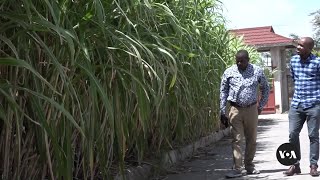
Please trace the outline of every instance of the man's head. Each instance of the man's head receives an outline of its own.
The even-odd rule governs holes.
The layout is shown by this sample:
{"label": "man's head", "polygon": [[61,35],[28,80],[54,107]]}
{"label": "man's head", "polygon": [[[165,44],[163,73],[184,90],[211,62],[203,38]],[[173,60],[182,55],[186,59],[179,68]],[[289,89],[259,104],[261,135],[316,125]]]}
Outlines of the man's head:
{"label": "man's head", "polygon": [[297,54],[300,55],[301,59],[307,59],[311,52],[314,46],[314,40],[312,38],[308,37],[304,37],[300,39],[299,39],[296,51],[297,51]]}
{"label": "man's head", "polygon": [[238,67],[238,69],[243,70],[245,70],[247,67],[249,63],[249,59],[250,60],[248,52],[245,50],[239,50],[236,54],[236,63]]}

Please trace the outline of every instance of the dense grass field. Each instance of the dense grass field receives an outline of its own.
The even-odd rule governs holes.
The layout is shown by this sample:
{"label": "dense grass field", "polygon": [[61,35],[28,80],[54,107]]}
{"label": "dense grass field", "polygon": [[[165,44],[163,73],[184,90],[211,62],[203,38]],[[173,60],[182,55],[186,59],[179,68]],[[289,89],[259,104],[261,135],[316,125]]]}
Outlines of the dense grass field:
{"label": "dense grass field", "polygon": [[146,156],[157,155],[179,144],[184,144],[216,130],[218,126],[220,78],[225,68],[234,62],[234,51],[244,48],[249,50],[253,61],[258,60],[258,54],[251,48],[244,45],[241,40],[231,36],[225,26],[224,18],[221,14],[221,2],[214,0],[187,0],[183,1],[173,0],[90,0],[86,1],[76,0],[1,0],[0,5],[0,102],[1,133],[0,140],[0,171],[2,179],[109,179],[114,166],[120,170],[124,168],[126,160],[143,161]]}

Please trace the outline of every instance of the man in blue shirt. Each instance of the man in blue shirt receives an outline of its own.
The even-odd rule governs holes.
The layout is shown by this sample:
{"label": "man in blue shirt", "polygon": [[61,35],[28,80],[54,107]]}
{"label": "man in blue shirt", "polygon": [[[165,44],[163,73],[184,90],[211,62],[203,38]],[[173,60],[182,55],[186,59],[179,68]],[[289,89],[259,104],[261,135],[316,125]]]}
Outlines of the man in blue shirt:
{"label": "man in blue shirt", "polygon": [[[241,50],[236,53],[236,64],[226,69],[222,77],[220,93],[221,122],[227,126],[229,122],[226,113],[226,106],[228,101],[230,105],[229,115],[231,128],[233,156],[234,166],[232,171],[226,175],[229,178],[241,176],[247,174],[258,174],[260,173],[255,167],[252,161],[255,155],[256,149],[257,125],[258,121],[258,117],[268,100],[269,92],[270,89],[266,78],[263,71],[260,67],[249,63],[249,53],[245,50]],[[241,145],[244,134],[246,141],[246,150],[244,160],[245,167],[243,167],[243,163]],[[258,88],[260,84],[261,98],[257,107],[258,95]]]}
{"label": "man in blue shirt", "polygon": [[310,176],[319,176],[317,169],[318,165],[317,164],[319,157],[319,131],[320,109],[320,58],[311,53],[314,46],[314,40],[309,37],[305,37],[298,40],[297,50],[297,54],[291,58],[290,65],[291,75],[295,85],[295,89],[289,113],[289,142],[296,146],[297,152],[298,162],[290,167],[284,174],[288,176],[301,173],[300,164],[299,162],[301,158],[299,135],[304,123],[307,122],[308,131],[310,142]]}

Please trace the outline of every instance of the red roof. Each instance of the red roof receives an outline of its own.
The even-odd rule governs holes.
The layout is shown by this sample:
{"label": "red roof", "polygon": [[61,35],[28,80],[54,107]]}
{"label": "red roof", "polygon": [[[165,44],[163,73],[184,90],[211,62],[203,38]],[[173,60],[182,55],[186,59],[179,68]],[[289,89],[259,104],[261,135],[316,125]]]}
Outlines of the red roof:
{"label": "red roof", "polygon": [[294,40],[277,34],[275,34],[275,33],[272,27],[273,26],[266,26],[262,27],[246,28],[240,29],[236,29],[230,30],[230,31],[238,36],[243,36],[243,39],[246,44],[250,45],[259,46],[263,45],[286,44],[291,44],[293,41]]}

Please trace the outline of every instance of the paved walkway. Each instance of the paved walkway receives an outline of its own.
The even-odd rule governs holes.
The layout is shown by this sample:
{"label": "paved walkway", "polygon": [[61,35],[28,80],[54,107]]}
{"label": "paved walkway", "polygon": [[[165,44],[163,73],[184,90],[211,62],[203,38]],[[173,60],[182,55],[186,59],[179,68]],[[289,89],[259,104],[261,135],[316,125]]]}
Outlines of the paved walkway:
{"label": "paved walkway", "polygon": [[[235,179],[274,179],[278,180],[285,179],[301,179],[305,180],[312,179],[320,179],[320,177],[312,178],[309,174],[309,142],[306,124],[304,126],[300,136],[302,156],[301,165],[302,174],[289,177],[285,177],[282,173],[289,167],[281,165],[277,160],[276,155],[276,150],[282,143],[286,143],[288,140],[288,123],[287,114],[276,114],[272,115],[260,115],[259,118],[257,148],[256,156],[254,160],[257,169],[261,170],[261,174],[257,175],[249,175],[239,178],[232,178]],[[230,137],[225,137],[224,139],[207,147],[198,150],[193,157],[184,162],[181,163],[169,170],[167,175],[160,177],[153,178],[153,179],[172,180],[214,180],[225,179],[225,174],[232,168],[231,140]]]}

